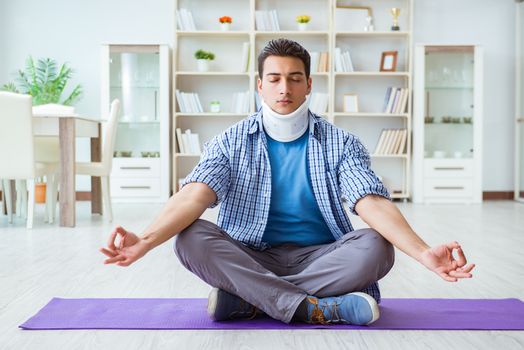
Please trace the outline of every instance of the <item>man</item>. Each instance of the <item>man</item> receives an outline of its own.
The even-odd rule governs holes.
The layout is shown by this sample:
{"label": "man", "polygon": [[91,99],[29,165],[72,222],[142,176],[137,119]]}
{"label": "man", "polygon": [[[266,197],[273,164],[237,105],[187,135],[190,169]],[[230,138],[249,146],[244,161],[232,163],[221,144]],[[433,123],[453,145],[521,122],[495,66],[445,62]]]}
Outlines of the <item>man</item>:
{"label": "man", "polygon": [[[263,313],[284,322],[369,324],[378,319],[380,296],[377,281],[386,275],[394,264],[394,245],[449,282],[471,277],[472,264],[466,265],[466,259],[458,243],[454,242],[430,248],[410,227],[395,205],[390,201],[388,192],[371,169],[368,152],[355,136],[334,126],[308,110],[306,96],[311,92],[310,55],[298,43],[282,38],[268,43],[258,58],[259,79],[258,90],[262,100],[262,109],[207,142],[201,161],[186,178],[182,189],[171,197],[158,217],[140,237],[118,226],[110,235],[108,247],[100,250],[109,257],[105,263],[127,266],[175,235],[175,252],[183,265],[213,287],[208,300],[208,312],[214,320],[252,318]],[[354,230],[343,207],[342,200],[369,225],[370,229]],[[207,208],[215,206],[222,201],[217,224],[198,219]],[[459,255],[456,261],[452,255],[455,249]],[[116,246],[116,236],[122,237]]]}

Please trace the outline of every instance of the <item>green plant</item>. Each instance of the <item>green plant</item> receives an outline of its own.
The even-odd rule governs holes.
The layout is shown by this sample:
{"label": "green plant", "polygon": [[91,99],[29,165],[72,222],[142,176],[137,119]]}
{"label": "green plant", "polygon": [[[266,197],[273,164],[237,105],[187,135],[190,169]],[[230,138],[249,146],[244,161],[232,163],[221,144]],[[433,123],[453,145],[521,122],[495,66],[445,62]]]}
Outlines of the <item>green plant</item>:
{"label": "green plant", "polygon": [[12,82],[3,85],[2,90],[32,95],[33,99],[33,105],[37,105],[51,103],[59,103],[65,105],[71,105],[78,101],[82,94],[82,89],[81,85],[76,85],[70,95],[61,102],[60,99],[68,81],[73,76],[73,71],[65,62],[58,70],[56,61],[50,58],[40,59],[35,63],[30,55],[26,61],[26,65],[25,70],[18,70],[16,80],[17,85]]}
{"label": "green plant", "polygon": [[200,49],[201,50],[196,51],[195,54],[194,53],[196,59],[203,59],[210,60],[214,60],[215,56],[212,52],[208,52]]}

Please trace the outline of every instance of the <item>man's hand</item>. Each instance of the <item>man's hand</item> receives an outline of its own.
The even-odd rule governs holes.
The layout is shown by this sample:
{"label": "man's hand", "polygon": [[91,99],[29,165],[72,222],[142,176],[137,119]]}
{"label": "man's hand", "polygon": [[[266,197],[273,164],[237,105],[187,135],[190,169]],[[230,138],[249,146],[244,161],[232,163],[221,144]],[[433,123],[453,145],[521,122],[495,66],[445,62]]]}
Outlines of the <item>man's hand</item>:
{"label": "man's hand", "polygon": [[[463,251],[457,241],[430,248],[421,253],[419,260],[425,266],[432,271],[436,273],[445,280],[451,282],[456,282],[460,278],[472,278],[471,270],[476,266],[473,264],[466,265],[467,261]],[[455,261],[453,253],[456,248],[458,257]]]}
{"label": "man's hand", "polygon": [[[100,251],[108,257],[104,262],[106,264],[112,264],[114,263],[119,266],[128,266],[146,254],[151,248],[147,242],[133,233],[124,229],[120,226],[117,226],[111,233],[108,243],[107,248],[100,248]],[[120,238],[119,242],[115,245],[115,241],[118,235]]]}

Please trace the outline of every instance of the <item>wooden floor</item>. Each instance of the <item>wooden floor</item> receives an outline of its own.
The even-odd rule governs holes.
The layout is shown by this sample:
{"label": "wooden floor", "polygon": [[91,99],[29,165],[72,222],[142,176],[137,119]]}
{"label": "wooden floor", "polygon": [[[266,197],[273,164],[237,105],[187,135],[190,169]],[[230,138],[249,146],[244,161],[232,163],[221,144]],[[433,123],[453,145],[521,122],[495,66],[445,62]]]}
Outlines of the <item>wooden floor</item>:
{"label": "wooden floor", "polygon": [[[89,216],[89,203],[81,202],[77,209],[77,227],[73,229],[43,224],[43,208],[37,207],[34,229],[28,232],[20,219],[9,226],[5,215],[0,217],[0,349],[269,349],[455,349],[524,349],[524,332],[478,331],[335,331],[329,330],[283,331],[267,330],[249,331],[23,331],[17,327],[54,297],[82,298],[87,297],[207,297],[210,287],[182,268],[172,250],[172,240],[151,252],[136,264],[126,268],[102,265],[103,256],[96,250],[104,244],[112,225],[95,216]],[[454,284],[446,282],[398,251],[395,267],[381,282],[383,297],[516,298],[524,299],[524,204],[508,201],[492,201],[477,205],[425,205],[399,204],[401,209],[417,232],[431,245],[457,239],[463,246],[468,258],[477,265],[473,279]],[[115,222],[139,233],[152,219],[161,207],[156,205],[119,205],[114,206]],[[217,210],[205,212],[204,218],[215,221]],[[356,217],[354,222],[358,228],[364,226]]]}

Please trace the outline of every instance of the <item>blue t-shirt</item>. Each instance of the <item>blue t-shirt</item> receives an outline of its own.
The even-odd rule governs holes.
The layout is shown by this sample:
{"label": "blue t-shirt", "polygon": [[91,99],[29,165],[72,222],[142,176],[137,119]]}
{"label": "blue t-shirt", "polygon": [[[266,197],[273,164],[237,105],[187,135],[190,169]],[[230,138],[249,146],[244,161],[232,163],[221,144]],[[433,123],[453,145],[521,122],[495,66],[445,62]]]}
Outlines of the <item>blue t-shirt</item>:
{"label": "blue t-shirt", "polygon": [[309,132],[307,129],[304,134],[296,140],[289,142],[279,142],[267,136],[268,151],[271,168],[271,199],[268,219],[262,241],[274,246],[286,243],[293,243],[300,246],[305,246],[328,243],[336,241],[323,218],[313,193],[309,171],[309,165],[307,156]]}

